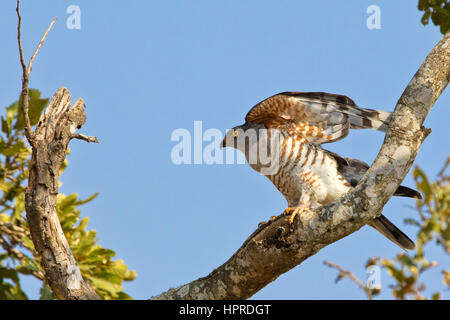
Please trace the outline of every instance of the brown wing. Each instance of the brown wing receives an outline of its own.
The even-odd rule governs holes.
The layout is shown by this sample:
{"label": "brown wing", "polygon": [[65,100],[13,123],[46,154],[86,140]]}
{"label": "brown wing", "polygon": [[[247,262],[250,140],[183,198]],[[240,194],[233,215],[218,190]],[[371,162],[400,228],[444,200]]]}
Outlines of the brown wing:
{"label": "brown wing", "polygon": [[336,141],[345,137],[348,133],[350,128],[358,129],[363,128],[371,128],[383,131],[387,129],[390,117],[390,112],[359,108],[353,100],[345,96],[321,92],[285,92],[270,97],[256,105],[249,111],[246,117],[246,121],[254,123],[262,123],[268,128],[277,129],[281,129],[290,134],[302,136],[308,139],[309,143],[319,144]]}

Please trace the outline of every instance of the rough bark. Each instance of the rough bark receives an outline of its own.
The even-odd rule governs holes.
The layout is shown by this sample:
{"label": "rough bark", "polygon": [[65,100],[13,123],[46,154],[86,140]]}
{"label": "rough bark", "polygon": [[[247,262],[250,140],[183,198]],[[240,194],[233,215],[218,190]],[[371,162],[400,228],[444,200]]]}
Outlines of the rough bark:
{"label": "rough bark", "polygon": [[[46,281],[58,299],[100,299],[90,284],[82,279],[80,270],[74,258],[64,234],[57,215],[56,206],[56,199],[58,192],[58,181],[61,165],[65,159],[68,145],[72,138],[80,139],[90,142],[99,142],[96,138],[74,133],[86,122],[83,99],[78,99],[72,109],[70,94],[66,88],[60,88],[52,98],[45,112],[40,118],[35,131],[32,130],[29,116],[28,85],[33,63],[56,19],[53,19],[40,41],[27,66],[25,62],[21,41],[21,28],[20,1],[17,0],[16,11],[18,19],[17,34],[20,61],[22,69],[21,109],[24,116],[24,129],[25,135],[32,148],[32,156],[28,184],[25,193],[25,208],[31,236],[36,252],[40,255]],[[21,259],[20,252],[15,252],[11,249],[7,251]],[[0,241],[3,248],[8,244],[4,241]]]}
{"label": "rough bark", "polygon": [[25,194],[25,207],[31,235],[35,248],[41,259],[46,281],[58,299],[99,299],[91,285],[82,278],[79,268],[73,256],[58,219],[56,208],[56,199],[58,192],[58,181],[61,165],[65,159],[68,145],[71,139],[76,137],[75,130],[80,128],[84,124],[86,117],[84,110],[84,103],[83,99],[78,99],[72,108],[70,94],[66,88],[60,88],[52,98],[45,112],[41,117],[33,134],[33,144],[28,185]]}
{"label": "rough bark", "polygon": [[421,126],[432,106],[448,84],[450,75],[450,32],[448,32],[427,57],[401,96],[395,108],[393,117],[380,152],[372,165],[356,188],[341,198],[308,214],[303,215],[290,224],[287,216],[282,215],[258,228],[244,243],[232,257],[221,266],[214,270],[207,276],[155,296],[150,299],[247,299],[282,274],[293,268],[326,246],[358,230],[378,216],[409,170],[423,141],[431,131]]}

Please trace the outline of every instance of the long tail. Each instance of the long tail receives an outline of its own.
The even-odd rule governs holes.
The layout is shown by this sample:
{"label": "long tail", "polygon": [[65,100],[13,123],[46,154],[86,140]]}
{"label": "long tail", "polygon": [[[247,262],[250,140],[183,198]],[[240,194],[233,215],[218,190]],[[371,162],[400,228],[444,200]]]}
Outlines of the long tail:
{"label": "long tail", "polygon": [[[368,224],[373,227],[382,234],[405,250],[415,248],[414,242],[408,238],[405,234],[394,225],[385,217],[382,215]],[[338,170],[351,185],[353,187],[355,187],[369,167],[369,165],[362,161],[356,159],[348,158],[342,159],[332,153],[329,154],[334,155],[338,164]],[[422,199],[421,193],[413,189],[400,185],[393,195],[398,196]]]}
{"label": "long tail", "polygon": [[417,191],[413,189],[400,185],[397,189],[394,194],[394,196],[408,197],[413,198],[422,199],[422,195]]}
{"label": "long tail", "polygon": [[[332,156],[336,159],[338,166],[338,170],[351,185],[354,188],[362,178],[365,173],[369,168],[368,164],[360,160],[351,158],[347,158],[343,159],[336,154],[329,151],[325,150],[328,154]],[[400,185],[395,192],[394,196],[408,197],[413,198],[422,199],[421,194],[417,191],[408,187]]]}
{"label": "long tail", "polygon": [[414,250],[415,246],[414,242],[383,215],[372,221],[369,225],[374,228],[385,236],[390,240],[399,246],[404,250]]}

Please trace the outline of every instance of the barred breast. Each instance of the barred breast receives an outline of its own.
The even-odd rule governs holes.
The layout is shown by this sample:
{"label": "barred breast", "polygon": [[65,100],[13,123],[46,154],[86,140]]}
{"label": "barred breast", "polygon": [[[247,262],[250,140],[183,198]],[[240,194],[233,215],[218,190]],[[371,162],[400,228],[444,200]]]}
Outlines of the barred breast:
{"label": "barred breast", "polygon": [[312,207],[322,205],[332,201],[341,196],[349,190],[351,186],[339,172],[337,163],[333,156],[319,146],[311,144],[303,137],[295,137],[281,134],[279,146],[279,158],[278,169],[275,173],[265,175],[285,197],[289,206],[293,206],[297,205],[302,192],[308,191],[312,193]]}

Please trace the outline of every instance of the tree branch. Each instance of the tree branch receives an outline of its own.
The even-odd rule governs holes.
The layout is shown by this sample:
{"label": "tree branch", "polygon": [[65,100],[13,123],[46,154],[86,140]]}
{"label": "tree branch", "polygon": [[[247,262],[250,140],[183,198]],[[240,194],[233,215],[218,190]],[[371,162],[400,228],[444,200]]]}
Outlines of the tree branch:
{"label": "tree branch", "polygon": [[[78,99],[72,108],[69,91],[65,88],[60,88],[52,98],[44,114],[42,114],[34,132],[32,130],[28,113],[28,86],[30,73],[37,54],[56,19],[51,22],[38,45],[26,68],[21,41],[21,18],[19,8],[19,0],[17,0],[16,10],[18,18],[18,42],[20,58],[23,73],[21,99],[21,105],[24,117],[25,127],[25,134],[32,147],[32,154],[28,184],[25,194],[25,208],[31,236],[36,250],[40,256],[42,265],[45,272],[45,279],[55,295],[59,299],[100,299],[89,282],[84,281],[79,268],[74,258],[64,234],[57,215],[56,206],[56,197],[58,193],[58,182],[61,165],[65,159],[68,146],[71,139],[80,136],[74,132],[85,123],[84,103],[83,99]],[[97,141],[96,137],[87,137],[92,141]]]}
{"label": "tree branch", "polygon": [[41,116],[35,130],[35,145],[33,145],[28,186],[25,193],[25,207],[32,240],[36,250],[41,257],[42,264],[48,284],[58,299],[100,299],[88,281],[84,281],[65,237],[57,215],[56,206],[56,199],[58,192],[58,182],[61,164],[65,161],[68,144],[75,134],[75,130],[80,128],[85,123],[84,102],[79,98],[72,108],[70,93],[66,88],[60,88],[54,95],[45,111]]}
{"label": "tree branch", "polygon": [[16,11],[18,19],[17,36],[19,51],[20,61],[22,68],[22,80],[21,103],[21,109],[24,116],[24,123],[25,135],[32,147],[34,143],[34,134],[31,127],[29,116],[29,103],[28,99],[29,89],[28,87],[29,83],[29,78],[32,68],[33,63],[38,53],[46,38],[48,33],[52,27],[56,20],[56,18],[54,18],[45,32],[34,53],[31,58],[27,67],[25,63],[21,41],[21,17],[19,7],[21,1],[17,0]]}
{"label": "tree branch", "polygon": [[364,291],[370,301],[374,298],[373,297],[371,290],[365,285],[350,271],[344,269],[339,265],[328,261],[324,261],[324,264],[330,267],[330,268],[334,268],[338,270],[339,272],[338,278],[337,278],[336,282],[341,279],[345,277],[348,277],[355,283]]}
{"label": "tree branch", "polygon": [[[14,246],[9,244],[0,233],[0,246],[7,252],[9,256],[16,259],[21,263],[23,264],[27,262],[27,258],[23,253],[18,250],[14,248]],[[40,270],[31,270],[30,273],[38,279],[40,280],[44,280],[44,275],[42,271]]]}
{"label": "tree branch", "polygon": [[14,225],[10,223],[2,222],[0,222],[0,234],[4,234],[11,238],[15,243],[22,243],[22,238],[26,236],[29,236],[29,234],[26,230],[21,227]]}
{"label": "tree branch", "polygon": [[97,138],[93,136],[87,136],[83,134],[74,134],[73,137],[75,139],[77,139],[85,141],[89,143],[99,143],[99,142]]}
{"label": "tree branch", "polygon": [[287,216],[281,215],[274,220],[262,225],[251,235],[231,258],[207,276],[155,296],[150,299],[247,299],[282,274],[293,268],[326,246],[358,230],[378,216],[409,170],[423,141],[431,131],[421,126],[432,106],[448,84],[450,75],[450,32],[448,32],[429,54],[404,91],[397,104],[382,147],[376,159],[359,184],[350,192],[341,198],[310,213],[302,215],[291,225]]}
{"label": "tree branch", "polygon": [[[23,238],[30,236],[27,230],[13,224],[4,222],[0,222],[0,246],[8,253],[10,257],[17,259],[21,264],[27,263],[27,256],[13,246],[17,245],[24,246],[23,242]],[[44,280],[44,273],[40,270],[31,270],[31,274],[40,280]],[[9,241],[9,242],[5,240],[5,236]]]}

